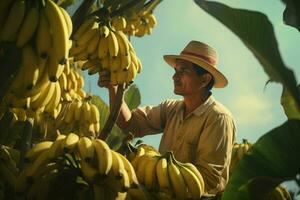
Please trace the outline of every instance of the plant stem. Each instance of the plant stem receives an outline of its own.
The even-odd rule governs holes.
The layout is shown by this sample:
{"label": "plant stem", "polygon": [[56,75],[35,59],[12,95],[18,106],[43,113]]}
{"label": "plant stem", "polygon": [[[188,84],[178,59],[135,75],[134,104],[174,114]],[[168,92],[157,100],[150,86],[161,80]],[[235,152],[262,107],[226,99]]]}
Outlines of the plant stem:
{"label": "plant stem", "polygon": [[120,111],[124,96],[124,92],[126,87],[126,83],[118,85],[116,97],[116,100],[111,111],[107,120],[102,130],[98,136],[100,139],[105,140],[111,131],[119,115]]}

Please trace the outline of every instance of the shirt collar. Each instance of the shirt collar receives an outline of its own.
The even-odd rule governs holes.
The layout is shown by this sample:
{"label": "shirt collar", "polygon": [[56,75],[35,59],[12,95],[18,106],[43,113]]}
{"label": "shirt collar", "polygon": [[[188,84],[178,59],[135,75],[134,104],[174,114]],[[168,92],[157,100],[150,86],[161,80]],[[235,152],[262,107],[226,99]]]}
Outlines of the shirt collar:
{"label": "shirt collar", "polygon": [[[211,95],[213,94],[211,94],[206,101],[195,109],[191,114],[193,114],[197,116],[199,116],[207,110],[209,106],[215,102],[215,100],[213,96]],[[176,110],[176,112],[182,111],[183,112],[184,101],[182,100],[179,104]]]}

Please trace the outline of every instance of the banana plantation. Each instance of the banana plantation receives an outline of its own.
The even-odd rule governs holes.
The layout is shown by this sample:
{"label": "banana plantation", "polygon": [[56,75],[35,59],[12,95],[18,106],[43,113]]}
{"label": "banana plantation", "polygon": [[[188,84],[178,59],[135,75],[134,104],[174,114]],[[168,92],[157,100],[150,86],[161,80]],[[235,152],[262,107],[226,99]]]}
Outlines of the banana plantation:
{"label": "banana plantation", "polygon": [[[119,114],[122,101],[126,102],[131,111],[141,105],[141,95],[135,80],[143,70],[143,64],[131,40],[133,38],[140,40],[151,34],[158,24],[155,14],[155,10],[163,0],[0,0],[0,7],[0,199],[96,199],[152,200],[169,199],[205,199],[206,189],[205,180],[195,165],[177,160],[172,151],[162,154],[154,147],[134,138],[129,131],[121,129],[115,124]],[[235,200],[289,200],[297,198],[298,194],[292,193],[283,183],[290,180],[300,186],[300,144],[300,88],[293,72],[283,64],[272,25],[264,13],[232,8],[222,3],[202,0],[194,0],[194,6],[210,15],[233,32],[249,48],[268,76],[270,81],[280,83],[283,88],[281,103],[288,119],[285,123],[272,128],[254,143],[250,143],[247,139],[235,143],[232,150],[230,168],[230,177],[224,191],[210,199]],[[109,105],[98,95],[86,90],[86,76],[98,74],[102,70],[109,70],[111,84],[117,87],[116,100],[113,105]],[[295,1],[283,1],[286,7],[283,19],[286,25],[300,30],[300,3]]]}

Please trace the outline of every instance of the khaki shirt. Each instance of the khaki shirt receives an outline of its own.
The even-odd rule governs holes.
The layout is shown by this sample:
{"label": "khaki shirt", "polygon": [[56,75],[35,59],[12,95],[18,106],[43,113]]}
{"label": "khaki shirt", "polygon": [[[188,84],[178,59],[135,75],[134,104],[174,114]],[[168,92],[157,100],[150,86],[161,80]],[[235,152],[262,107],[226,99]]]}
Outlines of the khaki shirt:
{"label": "khaki shirt", "polygon": [[132,116],[128,129],[137,137],[141,137],[147,135],[159,133],[163,133],[160,144],[159,149],[161,153],[168,151],[173,151],[175,158],[182,162],[191,162],[198,168],[204,179],[205,183],[205,195],[215,194],[224,190],[229,178],[229,165],[231,157],[231,152],[235,137],[235,123],[231,113],[221,104],[214,99],[212,94],[207,100],[184,119],[183,114],[184,108],[182,100],[167,100],[156,106],[148,106],[134,110]]}

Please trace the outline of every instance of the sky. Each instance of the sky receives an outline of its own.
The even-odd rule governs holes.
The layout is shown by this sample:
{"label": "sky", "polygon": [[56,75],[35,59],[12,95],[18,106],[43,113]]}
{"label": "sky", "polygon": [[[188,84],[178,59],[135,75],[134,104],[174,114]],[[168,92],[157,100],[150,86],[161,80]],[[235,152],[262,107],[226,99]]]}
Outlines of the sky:
{"label": "sky", "polygon": [[[225,88],[212,90],[213,96],[231,111],[236,121],[237,127],[237,136],[236,141],[241,142],[243,138],[253,143],[263,135],[272,129],[284,123],[287,119],[280,104],[280,99],[282,88],[280,84],[276,83],[270,83],[265,87],[268,77],[259,63],[253,55],[246,47],[239,38],[223,25],[196,5],[193,0],[163,0],[154,11],[158,24],[153,30],[152,34],[140,38],[132,37],[131,41],[143,65],[143,70],[136,78],[135,83],[139,88],[141,95],[141,106],[158,104],[166,99],[181,99],[181,96],[173,94],[173,83],[172,81],[173,69],[164,62],[162,56],[166,54],[179,54],[189,41],[196,40],[207,43],[217,49],[219,57],[219,62],[218,67],[225,75],[229,81],[229,85]],[[223,3],[231,7],[259,11],[265,13],[273,25],[275,33],[283,60],[286,65],[293,70],[299,84],[300,76],[300,69],[297,65],[299,60],[300,34],[295,28],[283,24],[282,17],[284,6],[279,0],[268,0],[264,1],[258,0],[245,1],[237,0],[222,0]],[[108,91],[104,88],[98,88],[97,83],[98,75],[89,76],[85,73],[86,87],[88,91],[88,81],[91,85],[91,93],[98,95],[108,102]],[[143,141],[158,148],[161,136],[161,134],[143,137]]]}

